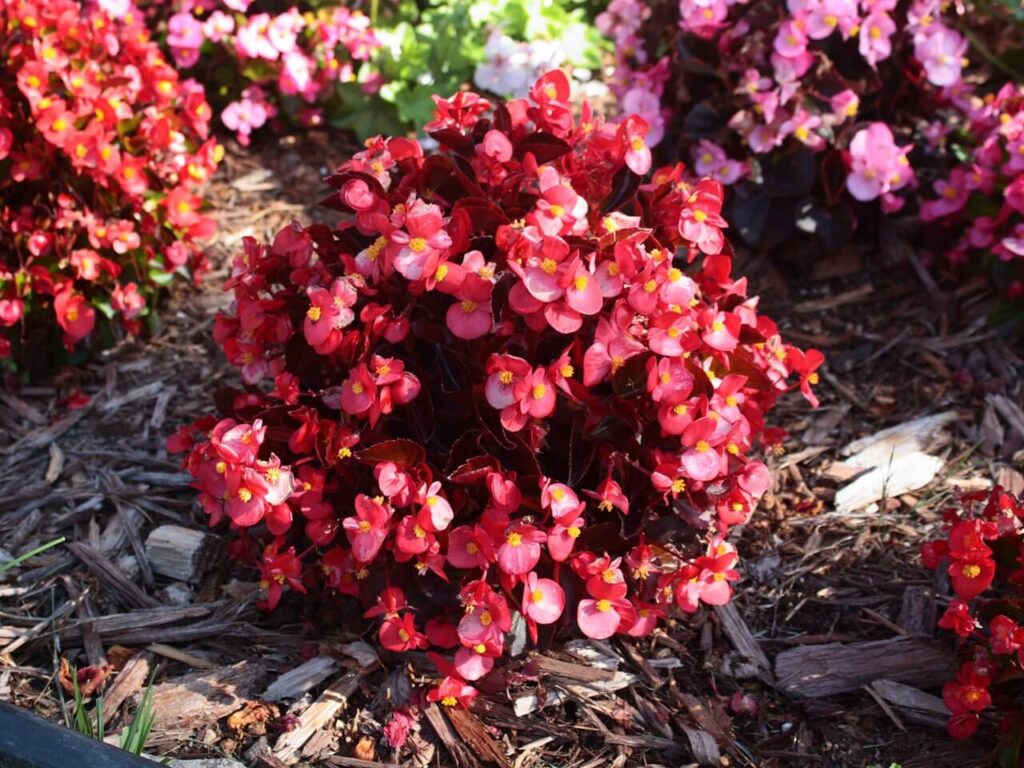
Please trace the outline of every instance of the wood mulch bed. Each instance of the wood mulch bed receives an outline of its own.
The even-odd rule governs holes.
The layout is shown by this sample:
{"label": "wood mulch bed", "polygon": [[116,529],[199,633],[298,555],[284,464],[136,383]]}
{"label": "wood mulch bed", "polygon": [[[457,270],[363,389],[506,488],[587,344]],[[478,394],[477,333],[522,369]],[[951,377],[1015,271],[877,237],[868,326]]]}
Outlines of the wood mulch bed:
{"label": "wood mulch bed", "polygon": [[[59,682],[60,660],[110,670],[104,699],[110,733],[129,719],[148,680],[155,679],[156,722],[148,751],[182,758],[233,756],[247,765],[412,766],[602,768],[606,766],[852,766],[900,763],[906,768],[985,765],[984,740],[957,744],[948,739],[935,691],[953,668],[952,643],[932,631],[949,589],[916,558],[956,487],[982,487],[993,478],[1019,492],[1024,454],[1023,361],[984,326],[985,283],[971,281],[950,295],[909,266],[896,233],[882,255],[847,251],[825,266],[785,268],[751,257],[741,263],[766,310],[794,341],[821,347],[830,361],[819,388],[822,408],[812,412],[796,397],[785,399],[774,420],[790,431],[785,454],[773,457],[776,487],[741,536],[745,578],[733,606],[669,624],[662,633],[638,641],[580,642],[543,654],[518,656],[502,690],[489,689],[470,713],[427,708],[405,751],[396,756],[378,738],[383,718],[431,669],[424,659],[380,659],[364,640],[341,627],[313,634],[288,602],[271,617],[257,612],[255,574],[231,568],[164,441],[179,425],[210,411],[213,390],[239,381],[209,337],[214,315],[231,300],[219,288],[244,235],[266,238],[292,218],[331,221],[332,214],[306,204],[322,197],[321,177],[346,151],[314,136],[255,151],[235,151],[208,192],[221,228],[210,249],[216,268],[202,288],[172,295],[155,339],[127,343],[81,368],[0,396],[0,562],[64,535],[68,541],[0,577],[0,697],[60,721],[71,706]],[[903,466],[882,481],[883,497],[865,507],[843,512],[856,471],[843,451],[865,436],[927,416],[898,435],[939,468],[922,488],[889,494],[914,473]],[[91,396],[89,406],[69,411],[59,405],[76,388]],[[756,713],[736,715],[728,704],[737,692],[756,705]]]}

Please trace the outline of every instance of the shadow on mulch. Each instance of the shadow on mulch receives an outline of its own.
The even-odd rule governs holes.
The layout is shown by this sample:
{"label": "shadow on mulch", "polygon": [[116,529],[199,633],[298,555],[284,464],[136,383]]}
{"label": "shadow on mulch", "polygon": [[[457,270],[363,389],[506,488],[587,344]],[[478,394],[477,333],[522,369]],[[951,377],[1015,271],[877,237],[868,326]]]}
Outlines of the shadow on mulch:
{"label": "shadow on mulch", "polygon": [[[779,655],[828,643],[926,642],[946,589],[918,564],[917,549],[932,532],[954,487],[976,487],[997,476],[1007,485],[1022,482],[1009,465],[1021,462],[1024,436],[993,407],[993,396],[1020,405],[1022,361],[984,326],[986,287],[978,281],[942,295],[891,254],[844,253],[822,271],[789,277],[768,261],[749,258],[741,264],[767,312],[793,341],[822,348],[830,362],[819,387],[821,409],[811,412],[795,397],[785,399],[773,420],[790,431],[785,455],[773,457],[777,486],[741,535],[746,574],[733,612],[703,612],[643,641],[581,644],[529,661],[521,676],[506,679],[515,706],[498,690],[469,716],[446,717],[431,709],[403,754],[404,766],[499,764],[569,768],[709,764],[768,767],[902,765],[906,768],[985,765],[985,753],[976,743],[956,744],[861,686],[819,698],[800,696],[799,683],[774,676]],[[208,193],[220,227],[210,249],[215,268],[202,288],[173,296],[158,335],[147,343],[129,342],[80,370],[0,398],[0,543],[15,554],[61,536],[86,547],[53,549],[0,579],[0,697],[60,720],[68,699],[56,682],[56,658],[63,655],[80,667],[112,665],[108,733],[128,719],[150,674],[156,670],[158,720],[151,747],[161,754],[184,756],[237,755],[249,765],[278,766],[300,760],[327,765],[379,765],[395,756],[375,738],[393,699],[408,695],[407,667],[378,666],[371,648],[341,631],[313,641],[294,610],[263,618],[255,609],[255,578],[220,559],[191,584],[153,574],[144,541],[154,527],[171,524],[202,531],[206,523],[164,442],[177,426],[209,411],[213,390],[239,381],[209,337],[214,315],[231,300],[219,288],[245,235],[266,239],[291,219],[332,221],[333,213],[308,206],[322,197],[321,177],[352,149],[316,135],[231,153]],[[843,479],[834,468],[844,446],[879,429],[947,410],[959,415],[941,452],[945,467],[928,486],[841,516],[829,510]],[[293,691],[293,704],[254,703],[282,673],[317,655],[333,656]],[[74,385],[91,395],[89,407],[64,413],[54,403]],[[754,715],[731,715],[727,703],[739,691],[758,704]],[[430,666],[413,658],[413,677]],[[516,714],[558,700],[535,713]]]}

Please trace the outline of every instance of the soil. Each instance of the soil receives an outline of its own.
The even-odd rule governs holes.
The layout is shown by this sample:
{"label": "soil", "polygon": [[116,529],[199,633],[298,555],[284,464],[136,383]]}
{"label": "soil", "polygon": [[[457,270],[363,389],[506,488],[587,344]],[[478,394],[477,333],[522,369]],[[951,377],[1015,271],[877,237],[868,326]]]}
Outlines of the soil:
{"label": "soil", "polygon": [[[247,765],[476,765],[588,767],[715,764],[758,767],[902,765],[906,768],[984,766],[996,729],[988,722],[974,741],[952,742],[941,727],[924,725],[865,687],[823,698],[803,698],[774,675],[780,653],[827,643],[855,644],[932,634],[931,610],[941,609],[949,588],[921,566],[917,553],[956,488],[983,487],[995,479],[1020,491],[1024,434],[993,405],[995,397],[1021,406],[1023,360],[983,322],[989,296],[985,283],[966,281],[950,292],[921,276],[895,230],[882,253],[844,252],[818,269],[787,268],[748,254],[740,261],[766,311],[792,340],[821,348],[829,361],[820,386],[821,408],[812,412],[797,396],[783,401],[773,421],[789,431],[785,454],[772,457],[776,479],[772,493],[740,536],[745,568],[732,616],[767,656],[767,668],[742,655],[725,613],[703,612],[644,640],[591,644],[587,661],[568,650],[526,660],[504,690],[489,691],[467,716],[426,712],[405,751],[396,756],[378,737],[392,697],[403,695],[430,665],[414,658],[411,668],[383,661],[344,628],[315,636],[287,606],[268,618],[255,609],[255,577],[220,557],[196,584],[174,583],[150,571],[144,543],[152,528],[170,523],[205,531],[205,522],[165,442],[176,427],[210,411],[212,391],[239,380],[209,337],[214,315],[231,301],[219,288],[244,235],[267,238],[291,219],[332,221],[332,212],[317,208],[323,176],[351,150],[314,135],[250,149],[234,148],[208,194],[221,228],[209,248],[215,269],[198,289],[179,289],[168,299],[159,332],[146,342],[130,340],[81,367],[24,386],[0,399],[0,545],[13,556],[62,536],[84,548],[55,547],[0,577],[0,696],[57,721],[68,719],[74,705],[59,683],[60,657],[81,668],[110,664],[107,692],[110,733],[119,730],[134,711],[150,670],[155,671],[157,720],[148,751],[178,757],[234,756]],[[934,453],[945,460],[941,472],[923,488],[842,515],[833,510],[843,449],[858,438],[913,419],[948,411],[958,415]],[[263,690],[285,671],[318,654],[338,662],[304,697],[276,704],[259,703]],[[548,700],[557,692],[563,701],[517,718],[511,702],[531,694]],[[309,723],[313,712],[324,721],[309,740],[289,750],[297,723]],[[757,714],[733,714],[728,703],[736,692],[748,694]],[[77,389],[90,396],[89,406],[69,411],[64,402]],[[595,674],[601,663],[619,670]]]}

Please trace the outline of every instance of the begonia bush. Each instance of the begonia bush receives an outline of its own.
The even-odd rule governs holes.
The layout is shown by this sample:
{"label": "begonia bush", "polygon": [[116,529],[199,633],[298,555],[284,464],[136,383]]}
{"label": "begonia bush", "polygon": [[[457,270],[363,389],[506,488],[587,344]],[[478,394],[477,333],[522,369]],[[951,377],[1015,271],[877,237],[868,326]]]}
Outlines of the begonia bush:
{"label": "begonia bush", "polygon": [[248,387],[219,396],[220,413],[178,431],[169,447],[189,451],[186,463],[212,525],[227,524],[239,534],[233,552],[260,569],[265,607],[272,610],[289,590],[328,602],[354,598],[378,625],[380,645],[392,652],[430,648],[444,680],[429,696],[447,705],[469,702],[477,691],[469,684],[487,674],[506,650],[506,638],[518,614],[535,642],[580,633],[591,638],[648,634],[671,608],[689,613],[728,602],[739,574],[730,529],[747,521],[772,478],[757,453],[782,439],[764,420],[782,393],[799,388],[811,402],[822,354],[789,346],[749,293],[746,279],[733,277],[719,182],[686,183],[680,166],[661,169],[643,183],[652,162],[642,118],[607,124],[586,104],[574,115],[567,76],[556,70],[537,80],[527,98],[493,104],[470,91],[440,100],[427,132],[441,144],[434,154],[407,138],[374,138],[329,180],[337,191],[326,202],[342,213],[338,227],[289,225],[267,246],[248,239],[228,282],[235,304],[216,321],[215,335]]}
{"label": "begonia bush", "polygon": [[337,3],[301,2],[280,11],[280,4],[255,0],[175,0],[171,3],[155,2],[142,4],[163,35],[163,41],[178,67],[193,73],[206,84],[219,110],[220,120],[242,144],[249,144],[251,134],[270,122],[280,112],[305,126],[323,125],[326,112],[339,108],[340,84],[356,84],[368,93],[375,93],[382,83],[379,77],[368,77],[360,71],[380,44],[366,14]]}
{"label": "begonia bush", "polygon": [[44,348],[49,336],[58,336],[69,349],[89,338],[139,330],[155,290],[179,273],[198,279],[205,267],[197,240],[212,231],[196,189],[214,173],[220,149],[207,135],[211,111],[200,85],[181,79],[150,39],[140,15],[110,13],[104,6],[72,0],[0,0],[0,289],[0,358],[20,358],[26,347]]}
{"label": "begonia bush", "polygon": [[996,324],[1018,332],[1024,329],[1024,220],[1024,85],[1009,83],[992,95],[964,100],[964,130],[948,138],[951,156],[963,159],[933,181],[920,210],[921,219],[928,222],[929,244],[955,265],[977,264],[988,270],[1005,300],[991,318]]}
{"label": "begonia bush", "polygon": [[747,243],[768,250],[793,241],[827,256],[846,244],[860,224],[866,241],[877,245],[881,213],[917,214],[921,176],[927,187],[964,159],[956,146],[991,146],[995,132],[979,115],[1013,69],[1001,60],[1019,54],[1005,30],[1021,23],[1007,6],[996,3],[944,3],[937,0],[793,0],[750,3],[733,0],[680,0],[676,2],[613,1],[597,21],[599,28],[616,40],[619,59],[612,85],[625,109],[639,112],[652,125],[664,123],[666,114],[682,114],[663,151],[692,161],[695,177],[712,176],[731,188],[727,215]]}
{"label": "begonia bush", "polygon": [[945,569],[955,596],[938,622],[940,627],[954,632],[961,640],[965,656],[956,678],[945,685],[942,697],[951,714],[947,730],[956,738],[968,738],[978,730],[983,712],[995,709],[1003,739],[997,764],[1010,767],[1019,765],[1024,732],[1022,697],[1024,693],[1024,502],[999,487],[991,491],[962,494],[944,514],[945,531],[942,538],[925,544],[922,551],[925,566]]}

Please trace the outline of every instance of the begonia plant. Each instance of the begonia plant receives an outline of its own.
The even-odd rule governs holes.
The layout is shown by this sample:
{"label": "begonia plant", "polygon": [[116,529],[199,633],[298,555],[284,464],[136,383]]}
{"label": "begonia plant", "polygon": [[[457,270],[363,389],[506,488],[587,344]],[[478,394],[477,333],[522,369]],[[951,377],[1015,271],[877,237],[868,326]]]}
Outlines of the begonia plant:
{"label": "begonia plant", "polygon": [[273,609],[290,593],[304,593],[310,606],[355,601],[377,628],[380,646],[392,652],[428,649],[442,679],[427,697],[448,706],[470,703],[480,680],[501,661],[517,623],[534,643],[581,635],[596,639],[648,635],[669,611],[691,612],[728,602],[740,577],[730,529],[747,521],[772,479],[758,454],[782,440],[764,421],[781,394],[798,388],[812,403],[822,354],[788,345],[733,270],[718,181],[685,182],[679,166],[652,170],[646,123],[636,116],[607,123],[586,104],[575,114],[567,76],[554,70],[534,83],[527,98],[495,103],[468,91],[437,101],[434,119],[424,128],[441,148],[429,153],[409,138],[373,138],[328,180],[335,190],[325,202],[340,212],[338,226],[286,226],[269,245],[247,240],[227,282],[235,303],[216,322],[215,335],[247,386],[218,396],[219,413],[178,431],[169,447],[189,451],[185,462],[212,525],[226,525],[239,534],[232,551],[260,571],[264,608]]}

